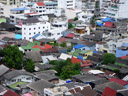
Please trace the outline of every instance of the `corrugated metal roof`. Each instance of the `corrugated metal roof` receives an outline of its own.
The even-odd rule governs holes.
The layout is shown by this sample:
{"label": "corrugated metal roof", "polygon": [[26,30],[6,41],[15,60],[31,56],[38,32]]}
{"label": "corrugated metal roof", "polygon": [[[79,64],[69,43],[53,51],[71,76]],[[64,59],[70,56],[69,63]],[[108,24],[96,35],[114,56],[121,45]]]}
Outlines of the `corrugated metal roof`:
{"label": "corrugated metal roof", "polygon": [[10,10],[12,11],[21,11],[28,10],[28,8],[26,7],[22,8],[16,8]]}

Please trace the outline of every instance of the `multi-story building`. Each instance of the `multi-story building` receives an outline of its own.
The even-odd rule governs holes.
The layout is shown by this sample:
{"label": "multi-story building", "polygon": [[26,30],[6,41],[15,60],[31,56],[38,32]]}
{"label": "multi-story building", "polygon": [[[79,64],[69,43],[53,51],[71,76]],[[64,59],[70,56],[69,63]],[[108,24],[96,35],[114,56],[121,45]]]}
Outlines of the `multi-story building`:
{"label": "multi-story building", "polygon": [[68,9],[75,9],[75,0],[58,0],[58,6],[59,8]]}
{"label": "multi-story building", "polygon": [[[102,14],[103,12],[105,16],[110,17],[116,19],[123,19],[128,18],[128,9],[127,4],[128,6],[128,0],[112,0],[110,1],[106,0],[108,1],[105,0],[101,1],[102,8],[101,6],[102,10]],[[106,4],[104,3],[107,2]]]}
{"label": "multi-story building", "polygon": [[37,34],[40,33],[38,34],[42,34],[46,32],[50,31],[50,23],[45,21],[42,22],[40,21],[36,18],[30,18],[28,19],[23,22],[22,29],[22,39],[29,40],[27,41],[32,41],[32,37]]}
{"label": "multi-story building", "polygon": [[20,3],[23,1],[21,0],[0,0],[0,3],[2,3],[6,5],[15,5],[20,6]]}

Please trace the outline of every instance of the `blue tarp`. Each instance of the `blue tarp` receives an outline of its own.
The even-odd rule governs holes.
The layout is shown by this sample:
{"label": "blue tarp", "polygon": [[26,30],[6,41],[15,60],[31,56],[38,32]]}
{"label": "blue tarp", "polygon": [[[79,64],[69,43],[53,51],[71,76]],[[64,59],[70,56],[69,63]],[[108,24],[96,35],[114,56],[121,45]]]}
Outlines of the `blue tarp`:
{"label": "blue tarp", "polygon": [[75,49],[79,49],[80,48],[85,47],[85,45],[79,44],[78,44],[74,46]]}
{"label": "blue tarp", "polygon": [[78,56],[77,58],[83,60],[83,57],[82,56]]}
{"label": "blue tarp", "polygon": [[121,46],[128,47],[128,43],[125,43]]}
{"label": "blue tarp", "polygon": [[93,53],[97,54],[98,52],[97,51],[93,51]]}
{"label": "blue tarp", "polygon": [[96,22],[96,25],[99,26],[103,26],[103,23],[101,22]]}
{"label": "blue tarp", "polygon": [[22,39],[22,35],[20,34],[15,34],[15,39]]}
{"label": "blue tarp", "polygon": [[72,82],[72,80],[67,80],[66,83],[68,83]]}
{"label": "blue tarp", "polygon": [[128,55],[128,50],[122,50],[118,48],[116,48],[116,57],[120,57]]}
{"label": "blue tarp", "polygon": [[27,10],[29,9],[25,7],[23,8],[16,8],[10,10],[12,11],[22,11]]}
{"label": "blue tarp", "polygon": [[108,22],[106,21],[110,22],[114,22],[115,20],[111,18],[108,17],[101,20],[103,22]]}
{"label": "blue tarp", "polygon": [[33,39],[37,38],[40,34],[39,33],[37,34],[32,37],[32,39]]}

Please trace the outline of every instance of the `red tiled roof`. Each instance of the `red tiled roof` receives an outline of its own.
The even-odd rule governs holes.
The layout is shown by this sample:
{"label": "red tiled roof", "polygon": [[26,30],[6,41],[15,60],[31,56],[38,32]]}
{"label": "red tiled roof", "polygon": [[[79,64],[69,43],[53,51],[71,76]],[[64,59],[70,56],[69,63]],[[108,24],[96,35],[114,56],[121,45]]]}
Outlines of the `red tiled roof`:
{"label": "red tiled roof", "polygon": [[52,48],[52,45],[46,44],[45,45],[45,49]]}
{"label": "red tiled roof", "polygon": [[37,45],[35,45],[31,48],[39,48],[41,50],[42,49],[46,49]]}
{"label": "red tiled roof", "polygon": [[104,26],[107,27],[115,27],[114,23],[110,22],[105,22]]}
{"label": "red tiled roof", "polygon": [[54,53],[58,52],[57,48],[55,46],[54,48],[42,49],[42,52],[47,53]]}
{"label": "red tiled roof", "polygon": [[77,58],[72,57],[71,60],[71,61],[73,64],[77,63],[81,63],[82,60]]}
{"label": "red tiled roof", "polygon": [[58,42],[61,43],[65,42],[67,39],[67,38],[62,37],[58,39]]}
{"label": "red tiled roof", "polygon": [[128,58],[128,55],[120,57],[121,59],[125,59]]}
{"label": "red tiled roof", "polygon": [[37,12],[33,12],[31,13],[26,13],[26,15],[37,14]]}
{"label": "red tiled roof", "polygon": [[116,90],[112,89],[108,87],[107,86],[104,90],[104,91],[101,96],[116,96]]}
{"label": "red tiled roof", "polygon": [[94,61],[87,60],[82,62],[84,63],[80,65],[82,66],[80,67],[84,67],[93,65]]}
{"label": "red tiled roof", "polygon": [[11,90],[9,90],[2,96],[21,96]]}
{"label": "red tiled roof", "polygon": [[67,37],[70,38],[74,38],[74,34],[72,33],[68,33]]}
{"label": "red tiled roof", "polygon": [[46,5],[42,2],[37,2],[35,3],[39,6],[44,6]]}
{"label": "red tiled roof", "polygon": [[123,86],[128,84],[128,82],[120,79],[115,78],[112,78],[108,80],[111,81],[112,81],[117,83]]}

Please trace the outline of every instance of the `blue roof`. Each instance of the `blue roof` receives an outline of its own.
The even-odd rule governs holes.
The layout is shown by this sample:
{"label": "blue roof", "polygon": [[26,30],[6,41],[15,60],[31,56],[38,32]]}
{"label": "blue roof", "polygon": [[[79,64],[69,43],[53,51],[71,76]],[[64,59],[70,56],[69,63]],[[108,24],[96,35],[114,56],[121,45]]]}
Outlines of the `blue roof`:
{"label": "blue roof", "polygon": [[125,44],[121,44],[123,45],[121,46],[128,47],[128,43],[123,43]]}
{"label": "blue roof", "polygon": [[22,35],[20,34],[15,34],[15,39],[22,39]]}
{"label": "blue roof", "polygon": [[37,38],[40,34],[39,33],[37,34],[32,37],[32,39],[33,39]]}
{"label": "blue roof", "polygon": [[82,56],[78,56],[77,58],[83,60],[83,57]]}
{"label": "blue roof", "polygon": [[93,53],[97,54],[98,52],[97,51],[93,51]]}
{"label": "blue roof", "polygon": [[113,19],[108,17],[101,20],[103,22],[111,21],[109,20]]}
{"label": "blue roof", "polygon": [[85,47],[85,45],[79,44],[78,44],[74,46],[75,49],[79,49],[80,48]]}
{"label": "blue roof", "polygon": [[29,9],[25,7],[23,8],[16,8],[10,10],[12,11],[22,11],[27,10]]}
{"label": "blue roof", "polygon": [[101,22],[96,22],[96,25],[101,26],[103,26],[103,23]]}

